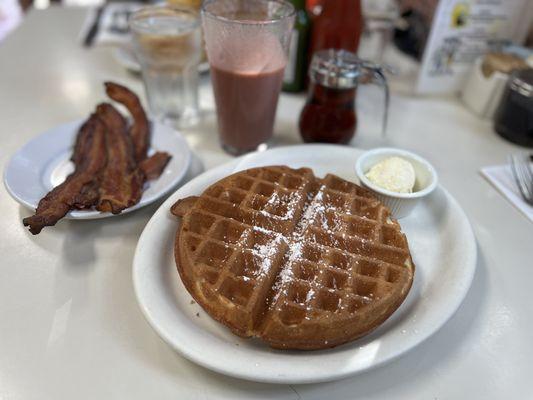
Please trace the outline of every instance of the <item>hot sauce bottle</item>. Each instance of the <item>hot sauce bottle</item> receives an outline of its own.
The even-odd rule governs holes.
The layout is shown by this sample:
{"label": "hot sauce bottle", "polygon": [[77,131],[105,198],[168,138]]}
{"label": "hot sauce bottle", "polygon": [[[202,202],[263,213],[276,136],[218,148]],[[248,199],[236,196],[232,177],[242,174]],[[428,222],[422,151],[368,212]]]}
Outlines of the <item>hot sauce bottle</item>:
{"label": "hot sauce bottle", "polygon": [[307,101],[300,115],[299,124],[301,136],[305,142],[319,142],[343,144],[349,143],[356,133],[357,119],[355,104],[356,90],[359,83],[374,83],[382,87],[384,91],[384,104],[382,133],[385,133],[387,120],[389,96],[387,81],[383,73],[383,66],[359,59],[354,53],[342,50],[329,49],[315,53],[309,70],[310,86]]}
{"label": "hot sauce bottle", "polygon": [[356,53],[358,49],[363,23],[361,5],[361,0],[324,0],[310,2],[309,6],[313,9],[313,12],[319,12],[313,20],[310,49],[311,56],[317,51],[324,49],[344,49]]}

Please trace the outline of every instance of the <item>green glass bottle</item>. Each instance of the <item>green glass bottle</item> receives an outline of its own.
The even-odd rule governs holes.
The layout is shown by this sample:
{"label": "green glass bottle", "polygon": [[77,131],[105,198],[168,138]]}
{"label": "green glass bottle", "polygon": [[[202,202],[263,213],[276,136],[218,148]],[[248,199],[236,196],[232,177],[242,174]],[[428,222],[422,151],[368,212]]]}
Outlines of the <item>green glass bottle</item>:
{"label": "green glass bottle", "polygon": [[306,10],[305,4],[305,0],[288,0],[292,3],[296,10],[295,22],[290,45],[287,65],[284,73],[283,84],[283,91],[290,92],[299,92],[305,89],[308,61],[307,51],[310,38],[311,20]]}

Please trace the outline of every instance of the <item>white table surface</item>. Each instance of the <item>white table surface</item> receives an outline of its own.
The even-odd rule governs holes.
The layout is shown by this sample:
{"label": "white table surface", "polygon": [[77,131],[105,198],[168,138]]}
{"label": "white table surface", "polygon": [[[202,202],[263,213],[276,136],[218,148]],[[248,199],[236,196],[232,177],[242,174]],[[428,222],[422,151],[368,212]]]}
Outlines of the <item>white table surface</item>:
{"label": "white table surface", "polygon": [[[479,260],[472,288],[456,315],[435,335],[399,360],[380,368],[346,380],[326,384],[281,386],[253,383],[225,377],[195,365],[174,353],[147,324],[137,305],[132,286],[131,264],[138,237],[157,205],[121,217],[96,221],[64,221],[34,237],[20,223],[30,213],[10,198],[2,186],[0,200],[0,399],[352,399],[473,399],[532,398],[531,379],[533,375],[533,250],[533,225],[500,196],[478,173],[480,167],[504,162],[507,154],[516,148],[494,135],[489,122],[476,119],[455,100],[393,96],[390,119],[390,139],[382,143],[372,134],[378,130],[377,91],[364,87],[359,92],[360,129],[354,145],[365,148],[384,143],[410,149],[430,159],[439,172],[441,183],[457,198],[472,222],[478,240]],[[116,64],[109,48],[82,49],[77,38],[86,10],[53,8],[45,11],[32,11],[21,27],[0,44],[0,111],[1,131],[0,164],[3,168],[10,156],[30,138],[57,124],[85,116],[103,97],[102,81],[117,80],[142,93],[141,82]],[[207,169],[231,159],[218,148],[210,87],[205,83],[202,92],[206,116],[202,125],[185,133],[197,156],[194,166],[196,174],[203,163]],[[295,123],[303,100],[300,96],[282,96],[279,106],[275,144],[300,143]]]}

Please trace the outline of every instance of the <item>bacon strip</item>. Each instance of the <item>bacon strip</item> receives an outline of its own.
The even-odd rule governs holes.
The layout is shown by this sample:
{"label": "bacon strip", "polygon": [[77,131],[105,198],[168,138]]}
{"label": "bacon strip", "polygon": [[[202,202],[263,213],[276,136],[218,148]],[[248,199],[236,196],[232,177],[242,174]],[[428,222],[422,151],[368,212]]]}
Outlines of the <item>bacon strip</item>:
{"label": "bacon strip", "polygon": [[151,156],[142,161],[139,165],[139,168],[142,172],[146,180],[153,180],[158,178],[161,174],[170,160],[171,159],[171,155],[165,152],[156,152]]}
{"label": "bacon strip", "polygon": [[124,105],[133,117],[133,124],[128,128],[126,120],[112,105],[105,103],[99,105],[95,114],[91,116],[79,130],[71,159],[75,166],[75,170],[63,183],[52,190],[39,202],[35,215],[24,219],[23,224],[30,227],[30,233],[37,234],[46,226],[53,226],[71,209],[83,209],[95,206],[97,210],[117,214],[141,201],[144,181],[158,178],[172,157],[168,153],[159,152],[147,158],[147,151],[150,145],[150,125],[145,112],[137,96],[127,88],[111,82],[106,82],[106,91],[110,98]]}
{"label": "bacon strip", "polygon": [[79,131],[72,159],[75,164],[75,171],[67,177],[65,181],[53,189],[39,203],[35,215],[23,219],[24,226],[28,226],[32,234],[37,234],[46,226],[54,226],[58,220],[65,216],[71,208],[86,208],[92,206],[98,199],[98,193],[97,189],[101,172],[107,163],[106,151],[105,128],[101,121],[93,114],[83,125]]}
{"label": "bacon strip", "polygon": [[127,132],[127,124],[125,120],[122,116],[111,104],[104,103],[97,106],[97,115],[103,122],[106,127],[106,132],[107,154],[108,162],[103,172],[99,188],[99,199],[96,209],[103,212],[111,212],[116,215],[123,210],[138,203],[142,195],[142,191],[144,180],[143,174],[138,170],[136,162],[131,138]]}
{"label": "bacon strip", "polygon": [[106,92],[111,99],[124,105],[133,117],[133,123],[128,131],[132,139],[135,152],[135,158],[138,163],[145,159],[147,156],[147,152],[150,146],[150,124],[145,112],[139,99],[132,91],[121,85],[111,82],[105,82]]}

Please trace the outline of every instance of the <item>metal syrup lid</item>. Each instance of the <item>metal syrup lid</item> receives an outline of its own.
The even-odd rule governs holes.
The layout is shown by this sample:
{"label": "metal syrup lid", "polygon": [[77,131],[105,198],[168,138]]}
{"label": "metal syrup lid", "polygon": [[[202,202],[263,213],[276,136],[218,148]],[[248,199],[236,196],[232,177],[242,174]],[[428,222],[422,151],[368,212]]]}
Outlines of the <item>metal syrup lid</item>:
{"label": "metal syrup lid", "polygon": [[317,51],[313,56],[309,72],[312,82],[331,88],[340,89],[347,89],[354,88],[361,82],[368,82],[373,80],[376,74],[383,75],[383,71],[384,67],[378,64],[363,60],[358,57],[353,53],[344,50],[330,49]]}

